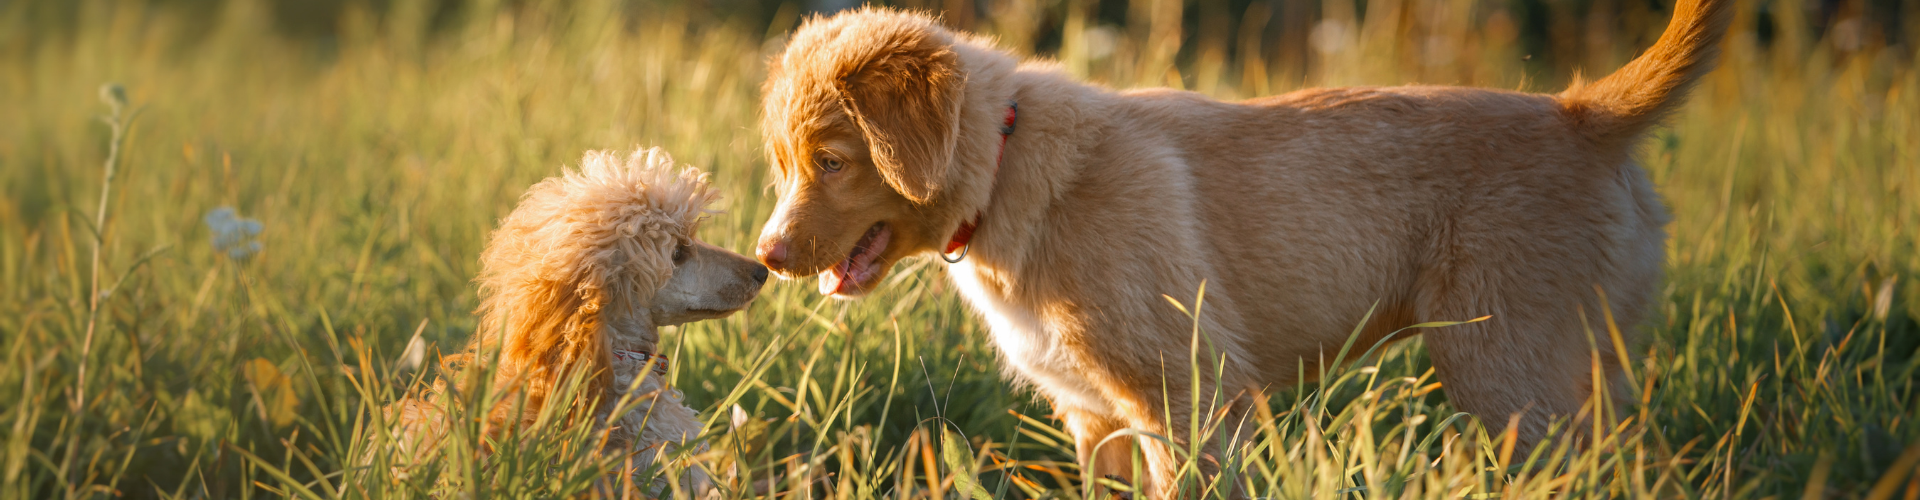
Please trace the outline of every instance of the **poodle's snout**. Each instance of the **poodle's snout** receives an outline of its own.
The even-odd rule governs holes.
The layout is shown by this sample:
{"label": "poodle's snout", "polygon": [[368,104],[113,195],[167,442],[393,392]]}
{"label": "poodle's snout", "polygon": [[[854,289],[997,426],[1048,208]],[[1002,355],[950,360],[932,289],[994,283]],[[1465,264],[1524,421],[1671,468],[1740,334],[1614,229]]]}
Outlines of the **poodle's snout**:
{"label": "poodle's snout", "polygon": [[755,282],[764,284],[769,275],[769,269],[765,266],[756,264],[751,275]]}

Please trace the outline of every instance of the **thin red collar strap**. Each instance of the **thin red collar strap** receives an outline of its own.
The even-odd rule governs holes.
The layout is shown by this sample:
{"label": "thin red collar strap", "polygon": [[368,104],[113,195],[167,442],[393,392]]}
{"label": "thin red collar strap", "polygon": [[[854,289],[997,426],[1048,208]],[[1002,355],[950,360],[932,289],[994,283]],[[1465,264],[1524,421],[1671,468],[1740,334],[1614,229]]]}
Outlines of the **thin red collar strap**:
{"label": "thin red collar strap", "polygon": [[669,361],[667,356],[646,351],[639,351],[619,350],[617,349],[612,352],[618,358],[640,361],[643,365],[649,361],[653,361],[653,370],[657,375],[664,376],[668,375],[668,369]]}
{"label": "thin red collar strap", "polygon": [[[949,263],[957,263],[964,259],[970,246],[970,242],[983,214],[984,209],[970,221],[963,222],[949,240],[941,255],[942,259]],[[1005,146],[1010,135],[1014,132],[1018,110],[1016,102],[1009,101],[1003,120],[1003,124],[1000,130],[1000,142],[994,166],[994,174],[992,178],[997,180],[997,174],[1004,159]],[[956,256],[949,256],[957,250],[961,252]]]}

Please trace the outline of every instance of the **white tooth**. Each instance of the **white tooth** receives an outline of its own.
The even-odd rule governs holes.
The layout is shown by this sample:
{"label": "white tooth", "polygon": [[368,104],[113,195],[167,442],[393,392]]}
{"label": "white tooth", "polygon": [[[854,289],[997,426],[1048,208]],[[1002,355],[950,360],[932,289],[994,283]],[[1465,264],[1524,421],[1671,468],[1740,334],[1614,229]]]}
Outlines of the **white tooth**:
{"label": "white tooth", "polygon": [[818,283],[819,293],[823,295],[833,295],[837,289],[841,280],[837,267],[830,268],[820,274]]}

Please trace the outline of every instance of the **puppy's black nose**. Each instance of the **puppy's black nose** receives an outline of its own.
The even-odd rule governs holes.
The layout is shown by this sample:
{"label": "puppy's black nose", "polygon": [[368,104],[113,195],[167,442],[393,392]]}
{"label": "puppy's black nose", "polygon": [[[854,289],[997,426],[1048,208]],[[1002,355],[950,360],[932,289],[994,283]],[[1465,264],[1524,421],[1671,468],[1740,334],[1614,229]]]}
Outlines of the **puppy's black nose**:
{"label": "puppy's black nose", "polygon": [[754,280],[759,283],[764,283],[767,279],[769,275],[768,267],[756,265],[752,275]]}

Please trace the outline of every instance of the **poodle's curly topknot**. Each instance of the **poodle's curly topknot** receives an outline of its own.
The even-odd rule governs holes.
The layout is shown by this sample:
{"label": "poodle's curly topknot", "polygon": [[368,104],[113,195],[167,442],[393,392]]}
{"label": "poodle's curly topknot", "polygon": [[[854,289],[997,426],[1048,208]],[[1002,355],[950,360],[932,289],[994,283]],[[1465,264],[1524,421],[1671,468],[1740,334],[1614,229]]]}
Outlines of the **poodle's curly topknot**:
{"label": "poodle's curly topknot", "polygon": [[[634,293],[639,295],[619,298],[644,300],[671,275],[671,255],[674,247],[690,242],[698,222],[709,212],[705,207],[717,198],[704,173],[692,168],[677,169],[671,157],[659,147],[635,151],[623,160],[613,151],[593,151],[586,153],[579,168],[535,184],[492,237],[495,243],[484,253],[483,291],[499,296],[528,281],[573,282],[581,293]],[[622,284],[621,277],[639,280]]]}

